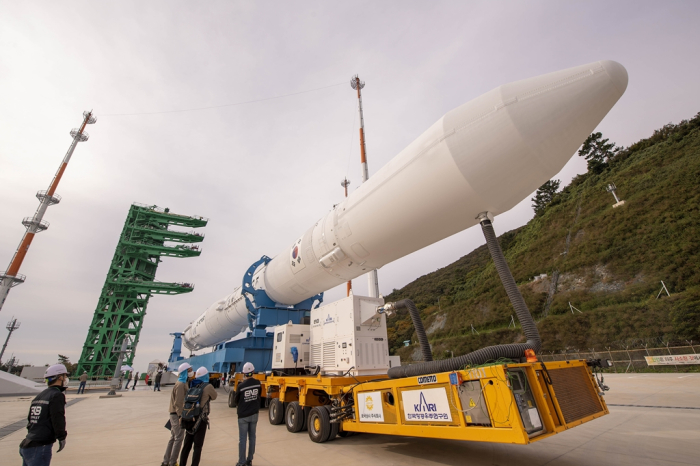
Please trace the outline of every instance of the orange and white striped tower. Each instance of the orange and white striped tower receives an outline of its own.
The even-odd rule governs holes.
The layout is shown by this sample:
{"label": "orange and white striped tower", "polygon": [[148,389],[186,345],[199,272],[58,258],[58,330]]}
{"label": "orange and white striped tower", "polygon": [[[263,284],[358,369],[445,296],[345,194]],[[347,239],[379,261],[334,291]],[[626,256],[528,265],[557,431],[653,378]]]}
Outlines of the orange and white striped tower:
{"label": "orange and white striped tower", "polygon": [[[351,87],[357,91],[357,93],[359,104],[360,126],[359,132],[360,136],[361,163],[362,171],[362,182],[364,183],[368,178],[368,168],[366,154],[366,150],[364,130],[364,123],[362,102],[361,89],[365,86],[364,82],[360,80],[358,75],[351,78]],[[367,274],[368,278],[368,293],[369,297],[379,297],[378,277],[376,269],[371,271]]]}
{"label": "orange and white striped tower", "polygon": [[[345,180],[341,181],[341,185],[344,189],[344,193],[346,198],[348,197],[348,187],[350,183],[350,181],[346,178],[343,179]],[[352,281],[348,279],[347,284],[347,296],[351,296],[350,295],[352,291]]]}
{"label": "orange and white striped tower", "polygon": [[0,274],[0,311],[11,288],[24,282],[26,277],[18,273],[35,235],[40,232],[45,231],[50,224],[42,219],[48,207],[59,203],[61,199],[55,192],[78,142],[88,141],[89,135],[83,131],[87,124],[92,124],[96,122],[96,118],[92,114],[92,110],[83,114],[83,121],[80,127],[72,129],[70,133],[73,140],[59,168],[46,191],[39,191],[36,195],[40,203],[33,217],[24,218],[22,223],[26,228],[24,235],[6,271]]}

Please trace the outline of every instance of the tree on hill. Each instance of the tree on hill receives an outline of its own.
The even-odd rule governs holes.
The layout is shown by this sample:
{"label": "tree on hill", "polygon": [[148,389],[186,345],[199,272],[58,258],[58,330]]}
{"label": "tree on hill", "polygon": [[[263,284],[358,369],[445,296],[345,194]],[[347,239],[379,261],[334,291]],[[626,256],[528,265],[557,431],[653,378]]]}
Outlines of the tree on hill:
{"label": "tree on hill", "polygon": [[536,192],[536,196],[530,200],[533,202],[532,206],[536,215],[542,214],[546,208],[552,201],[560,186],[560,180],[549,180],[541,186]]}
{"label": "tree on hill", "polygon": [[59,364],[63,364],[66,368],[69,374],[72,374],[77,368],[77,364],[74,364],[70,362],[69,357],[59,354],[58,357],[58,362]]}
{"label": "tree on hill", "polygon": [[608,166],[610,161],[621,148],[616,147],[615,143],[611,143],[608,138],[603,139],[601,131],[591,134],[584,142],[581,149],[578,151],[578,155],[584,157],[587,161],[587,165],[588,171],[597,174],[602,173]]}

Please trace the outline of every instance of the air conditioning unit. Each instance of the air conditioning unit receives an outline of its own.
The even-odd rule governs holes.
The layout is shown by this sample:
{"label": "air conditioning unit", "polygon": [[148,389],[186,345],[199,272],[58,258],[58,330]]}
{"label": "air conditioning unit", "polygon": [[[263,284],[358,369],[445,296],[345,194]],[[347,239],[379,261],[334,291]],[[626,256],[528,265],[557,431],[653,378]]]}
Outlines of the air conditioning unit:
{"label": "air conditioning unit", "polygon": [[371,375],[386,374],[389,368],[389,358],[386,319],[385,314],[377,311],[385,304],[383,298],[373,298],[352,295],[352,296],[325,305],[311,311],[311,360],[309,365],[320,367],[321,374],[338,375],[348,372],[353,375]]}
{"label": "air conditioning unit", "polygon": [[272,357],[272,370],[289,369],[302,369],[306,366],[310,366],[310,330],[309,325],[287,323],[288,324],[275,327],[274,335]]}

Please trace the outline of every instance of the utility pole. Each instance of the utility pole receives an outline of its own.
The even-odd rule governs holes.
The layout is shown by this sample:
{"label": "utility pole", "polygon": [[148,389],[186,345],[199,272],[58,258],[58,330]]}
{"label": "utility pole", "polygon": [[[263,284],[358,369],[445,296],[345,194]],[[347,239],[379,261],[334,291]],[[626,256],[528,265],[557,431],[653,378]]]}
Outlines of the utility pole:
{"label": "utility pole", "polygon": [[[345,198],[349,197],[348,196],[348,187],[350,183],[350,181],[346,178],[345,177],[343,181],[341,181],[341,185],[344,189]],[[350,295],[352,291],[352,282],[350,279],[347,283],[347,296],[351,296]]]}
{"label": "utility pole", "polygon": [[2,356],[3,356],[8,343],[11,336],[14,331],[20,327],[21,323],[16,321],[18,320],[17,319],[13,317],[11,321],[7,324],[6,328],[9,332],[7,336],[4,344],[2,348],[2,350],[0,350],[0,363],[2,360]]}
{"label": "utility pole", "polygon": [[26,229],[23,237],[6,271],[0,274],[0,312],[11,288],[24,282],[27,277],[18,273],[35,235],[49,228],[49,223],[42,219],[48,207],[60,203],[61,197],[54,193],[66,169],[68,163],[78,143],[88,141],[89,135],[84,132],[86,124],[94,124],[96,120],[91,111],[83,114],[83,121],[79,129],[75,128],[70,131],[73,140],[58,170],[46,191],[38,191],[36,195],[40,203],[33,217],[25,217],[22,222]]}
{"label": "utility pole", "polygon": [[[366,154],[366,148],[364,130],[364,123],[361,90],[365,86],[364,82],[360,80],[358,75],[351,78],[351,87],[356,90],[359,104],[360,126],[359,132],[360,136],[361,163],[362,171],[362,183],[366,182],[368,178],[368,168]],[[368,291],[369,297],[379,298],[378,276],[375,268],[368,273]]]}

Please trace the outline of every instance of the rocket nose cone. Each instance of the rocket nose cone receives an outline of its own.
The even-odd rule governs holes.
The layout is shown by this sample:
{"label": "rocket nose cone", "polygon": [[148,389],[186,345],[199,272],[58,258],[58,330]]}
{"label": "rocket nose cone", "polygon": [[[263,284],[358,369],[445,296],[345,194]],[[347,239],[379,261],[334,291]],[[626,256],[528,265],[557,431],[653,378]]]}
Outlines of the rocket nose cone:
{"label": "rocket nose cone", "polygon": [[599,62],[608,75],[615,86],[622,95],[625,91],[628,84],[628,75],[627,71],[624,66],[617,62],[609,60],[604,60]]}

